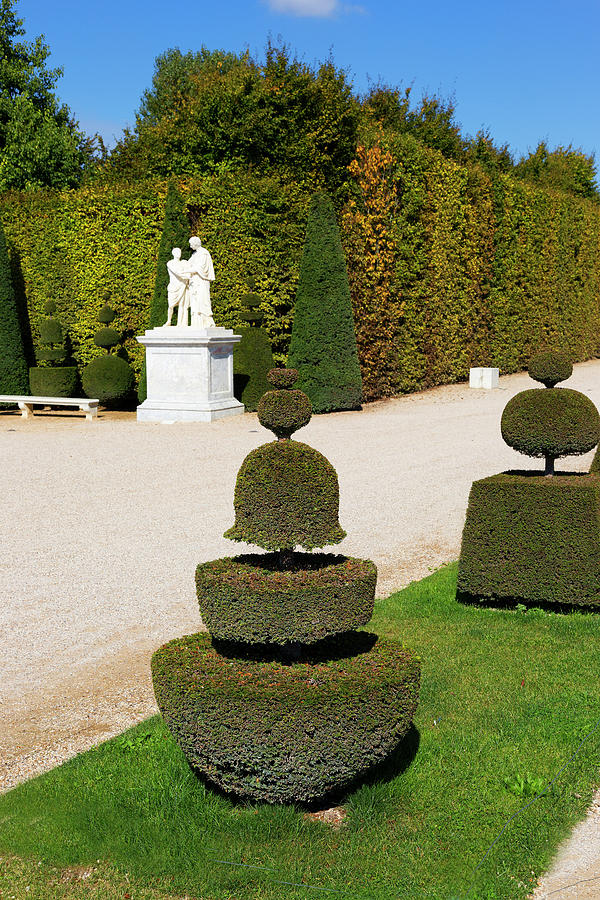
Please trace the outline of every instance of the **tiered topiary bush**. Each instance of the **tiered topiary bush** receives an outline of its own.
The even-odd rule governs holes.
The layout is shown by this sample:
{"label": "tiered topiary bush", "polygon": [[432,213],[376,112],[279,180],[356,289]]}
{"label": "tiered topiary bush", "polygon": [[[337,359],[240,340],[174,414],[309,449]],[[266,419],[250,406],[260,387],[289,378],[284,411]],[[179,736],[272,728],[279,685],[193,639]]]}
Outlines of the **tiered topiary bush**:
{"label": "tiered topiary bush", "polygon": [[590,605],[600,604],[600,478],[595,474],[555,473],[554,466],[556,458],[587,453],[600,441],[600,417],[592,401],[580,392],[554,386],[571,375],[573,365],[563,354],[545,352],[531,360],[529,374],[545,385],[545,389],[525,390],[511,399],[504,410],[501,423],[502,436],[511,447],[531,457],[545,459],[544,471],[511,471],[474,482],[470,495],[460,554],[457,593],[459,598],[532,604],[549,603]]}
{"label": "tiered topiary bush", "polygon": [[233,347],[234,392],[237,399],[244,404],[247,411],[255,411],[261,398],[269,388],[266,375],[274,366],[272,350],[267,333],[261,326],[264,317],[259,308],[261,299],[255,292],[255,284],[253,279],[248,279],[247,284],[251,291],[242,298],[243,311],[240,315],[248,324],[237,329],[238,333],[242,335],[242,340]]}
{"label": "tiered topiary bush", "polygon": [[265,393],[257,409],[261,423],[275,432],[278,440],[257,448],[246,457],[239,472],[235,495],[235,524],[224,534],[234,540],[251,542],[270,552],[222,559],[199,565],[195,574],[200,611],[211,635],[197,634],[172,641],[156,652],[152,662],[154,689],[162,715],[192,765],[207,780],[242,797],[270,802],[311,802],[343,788],[396,749],[409,729],[418,700],[420,665],[413,655],[396,643],[356,629],[370,621],[374,603],[377,567],[370,561],[329,554],[296,551],[338,543],[346,536],[338,521],[339,491],[336,472],[324,456],[305,444],[290,440],[292,433],[310,420],[310,404],[303,392],[291,390],[298,373],[275,368],[268,377],[277,390]]}
{"label": "tiered topiary bush", "polygon": [[54,316],[56,305],[51,299],[44,304],[44,311],[47,317],[40,322],[40,341],[45,348],[37,353],[37,361],[44,361],[48,365],[29,368],[29,380],[32,395],[51,397],[76,397],[78,385],[78,371],[76,366],[65,365],[68,356],[61,324]]}
{"label": "tiered topiary bush", "polygon": [[94,344],[107,350],[107,355],[95,358],[82,372],[82,381],[85,392],[88,397],[97,399],[106,404],[113,404],[118,405],[131,399],[135,386],[135,378],[133,370],[126,360],[110,351],[121,342],[121,334],[110,326],[115,317],[115,313],[106,302],[98,314],[98,319],[104,327],[100,328],[94,336]]}

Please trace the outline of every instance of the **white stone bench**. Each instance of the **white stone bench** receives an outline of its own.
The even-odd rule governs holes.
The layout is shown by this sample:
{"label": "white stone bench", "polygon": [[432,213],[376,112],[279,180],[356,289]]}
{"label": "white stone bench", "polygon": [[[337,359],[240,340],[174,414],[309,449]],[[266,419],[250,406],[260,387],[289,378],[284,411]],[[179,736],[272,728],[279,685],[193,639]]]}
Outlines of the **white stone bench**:
{"label": "white stone bench", "polygon": [[0,395],[0,403],[16,403],[21,411],[22,417],[27,418],[31,415],[33,416],[33,405],[48,406],[64,406],[77,407],[86,414],[86,420],[92,420],[97,415],[99,399],[36,396],[16,395]]}

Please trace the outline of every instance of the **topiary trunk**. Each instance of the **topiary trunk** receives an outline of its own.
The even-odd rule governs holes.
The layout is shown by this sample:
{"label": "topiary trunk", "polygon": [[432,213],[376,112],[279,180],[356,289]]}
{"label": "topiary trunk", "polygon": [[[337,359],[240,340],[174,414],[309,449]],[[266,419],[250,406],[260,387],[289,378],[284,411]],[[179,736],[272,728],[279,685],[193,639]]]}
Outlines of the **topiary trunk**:
{"label": "topiary trunk", "polygon": [[304,249],[301,263],[288,365],[299,372],[298,388],[309,396],[314,412],[321,413],[330,411],[361,408],[362,382],[357,350],[352,307],[345,259],[332,202],[326,194],[320,193],[314,196],[310,208]]}
{"label": "topiary trunk", "polygon": [[29,395],[28,370],[12,279],[10,263],[4,232],[0,224],[0,393],[25,395]]}
{"label": "topiary trunk", "polygon": [[[172,182],[169,182],[165,204],[163,229],[158,252],[154,292],[151,303],[148,327],[153,328],[163,325],[166,321],[168,312],[167,291],[169,277],[166,265],[171,258],[171,252],[174,247],[187,248],[190,234],[190,226],[184,201]],[[138,396],[140,403],[145,402],[147,395],[146,368],[144,357],[138,389]]]}

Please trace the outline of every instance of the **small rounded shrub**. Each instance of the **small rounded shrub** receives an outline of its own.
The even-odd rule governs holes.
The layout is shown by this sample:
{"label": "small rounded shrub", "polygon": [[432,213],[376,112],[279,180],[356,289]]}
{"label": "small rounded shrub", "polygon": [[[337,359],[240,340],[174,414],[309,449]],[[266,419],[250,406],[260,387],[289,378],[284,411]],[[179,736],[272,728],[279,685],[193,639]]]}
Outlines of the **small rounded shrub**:
{"label": "small rounded shrub", "polygon": [[566,354],[552,351],[544,351],[533,357],[529,363],[528,372],[531,378],[544,384],[546,387],[551,388],[560,382],[566,380],[571,376],[573,369],[572,362]]}
{"label": "small rounded shrub", "polygon": [[77,396],[79,380],[77,367],[64,366],[66,367],[30,367],[29,376],[31,394],[35,396],[58,397],[72,397]]}
{"label": "small rounded shrub", "polygon": [[[98,321],[105,325],[110,325],[115,318],[116,314],[112,308],[106,302],[101,309],[98,315]],[[110,295],[105,295],[106,298]]]}
{"label": "small rounded shrub", "polygon": [[97,346],[108,349],[114,347],[120,342],[121,336],[119,332],[112,328],[108,327],[104,327],[97,331],[94,336],[94,342]]}
{"label": "small rounded shrub", "polygon": [[278,554],[251,554],[216,560],[198,565],[196,572],[196,588],[202,620],[215,639],[260,644],[298,642],[309,644],[363,626],[370,620],[373,612],[377,573],[376,566],[371,561],[327,554],[294,554],[283,570]]}
{"label": "small rounded shrub", "polygon": [[287,665],[275,661],[223,656],[214,649],[207,634],[201,633],[170,641],[153,655],[152,671],[155,694],[162,716],[193,768],[218,787],[239,796],[272,803],[312,802],[345,787],[396,749],[408,731],[418,702],[420,665],[410,652],[394,642],[357,632],[332,643],[308,661]]}
{"label": "small rounded shrub", "polygon": [[339,486],[335,469],[323,455],[308,445],[295,441],[278,441],[265,444],[250,452],[244,460],[238,474],[234,502],[236,517],[234,526],[224,533],[226,538],[255,544],[268,550],[291,549],[298,545],[308,550],[340,542],[347,533],[339,526]]}
{"label": "small rounded shrub", "polygon": [[298,370],[291,368],[273,368],[268,372],[267,377],[268,381],[277,389],[291,389],[298,379],[299,375]]}
{"label": "small rounded shrub", "polygon": [[258,405],[258,417],[261,425],[270,430],[279,438],[289,438],[294,432],[308,424],[312,416],[312,405],[308,397],[304,392],[296,390],[267,391],[262,397]]}
{"label": "small rounded shrub", "polygon": [[508,445],[520,452],[532,457],[557,457],[583,454],[594,448],[600,439],[600,417],[594,404],[589,398],[580,392],[564,388],[554,388],[549,390],[532,389],[521,392],[511,399],[505,407],[501,421],[502,436]]}
{"label": "small rounded shrub", "polygon": [[[63,334],[61,325],[59,321],[53,318],[50,318],[40,321],[40,339],[42,344],[53,344],[55,343],[62,344],[63,338]],[[63,355],[64,357],[64,351],[61,351]]]}
{"label": "small rounded shrub", "polygon": [[95,359],[84,368],[82,375],[83,388],[88,397],[97,399],[102,402],[125,400],[131,395],[135,385],[135,378],[133,370],[128,363],[117,355],[106,355]]}

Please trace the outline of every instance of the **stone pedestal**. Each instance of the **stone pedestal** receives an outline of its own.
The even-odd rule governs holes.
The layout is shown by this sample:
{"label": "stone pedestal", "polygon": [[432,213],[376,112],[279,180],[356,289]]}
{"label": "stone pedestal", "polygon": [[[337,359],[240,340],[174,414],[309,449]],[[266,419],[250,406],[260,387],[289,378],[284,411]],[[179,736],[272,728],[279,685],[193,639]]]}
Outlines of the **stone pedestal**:
{"label": "stone pedestal", "polygon": [[218,327],[206,329],[180,328],[173,326],[162,326],[147,331],[137,339],[146,349],[147,398],[137,409],[137,420],[144,422],[159,422],[192,421],[209,422],[222,417],[242,413],[245,407],[233,397],[233,346],[242,339],[231,330]]}
{"label": "stone pedestal", "polygon": [[493,368],[477,367],[475,368],[470,368],[470,373],[469,384],[470,388],[485,389],[494,389],[498,387],[499,373],[499,368]]}

